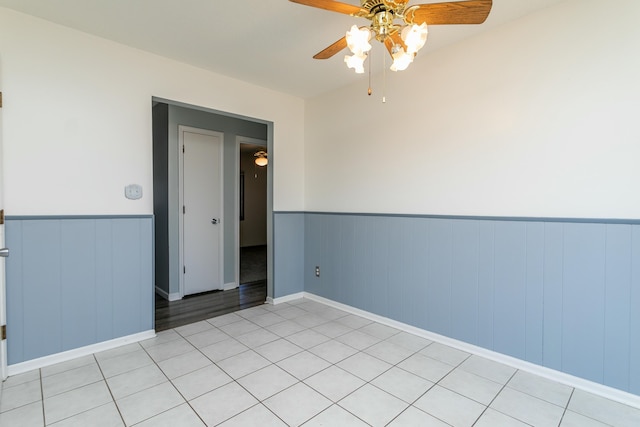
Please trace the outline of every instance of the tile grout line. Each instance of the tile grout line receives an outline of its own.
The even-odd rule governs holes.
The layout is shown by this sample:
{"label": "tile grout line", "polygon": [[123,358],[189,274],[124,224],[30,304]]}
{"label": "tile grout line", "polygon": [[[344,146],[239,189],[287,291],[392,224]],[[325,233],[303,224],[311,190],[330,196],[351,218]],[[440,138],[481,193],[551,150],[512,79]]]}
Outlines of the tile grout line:
{"label": "tile grout line", "polygon": [[44,396],[44,389],[43,380],[42,369],[38,369],[38,373],[39,379],[41,398],[42,412],[43,427],[47,424],[46,420]]}
{"label": "tile grout line", "polygon": [[106,377],[98,360],[94,352],[93,357],[95,362],[100,372],[111,397],[111,398],[121,420],[122,420],[123,426],[126,426],[126,423],[119,407],[113,394]]}
{"label": "tile grout line", "polygon": [[[233,379],[233,381],[237,384],[244,390],[257,400],[258,402],[257,404],[250,407],[239,413],[232,416],[226,420],[221,422],[225,422],[251,409],[258,405],[261,405],[285,424],[287,424],[279,415],[274,412],[266,405],[263,402],[268,399],[293,387],[298,384],[303,384],[308,386],[304,381],[294,376],[290,373],[285,370],[288,374],[295,378],[297,382],[293,384],[262,400],[260,399],[243,386],[238,380],[252,374],[258,371],[254,371],[239,378],[234,378],[226,371],[221,367],[216,364],[216,362],[212,361],[217,366]],[[280,369],[282,369],[274,362],[261,355],[252,347],[248,347],[248,351],[252,351],[270,362],[270,364],[264,367],[259,369],[260,370],[264,369],[270,366],[275,366]],[[281,337],[276,334],[273,334],[279,337],[276,340],[268,342],[257,347],[282,339],[287,342],[296,346],[299,347],[298,345],[286,339],[286,337]],[[254,322],[249,318],[242,317],[243,319],[248,321],[256,325],[261,329],[265,331],[270,332],[264,327]],[[301,425],[307,422],[311,419],[323,412],[329,408],[325,408],[324,410],[317,414],[313,416],[309,419],[304,421]],[[301,347],[301,351],[294,354],[289,357],[299,354],[308,350]],[[231,336],[231,338],[237,341],[237,337]],[[231,356],[222,360],[226,360],[235,356]],[[305,330],[309,330],[312,328],[305,327]],[[270,313],[278,315],[277,313],[269,312]],[[291,320],[290,319],[284,319],[283,321]],[[314,391],[319,392],[311,387]],[[250,331],[249,334],[254,331]],[[303,332],[302,330],[298,332]],[[244,333],[240,335],[245,335]],[[295,321],[291,319],[292,321],[296,322]],[[323,395],[325,398],[327,397]],[[328,406],[331,407],[332,405]],[[296,335],[295,334],[290,335]]]}
{"label": "tile grout line", "polygon": [[563,420],[565,416],[572,398],[575,391],[575,390],[573,387],[572,390],[568,400],[564,408],[563,413],[560,419],[559,425],[561,425]]}
{"label": "tile grout line", "polygon": [[[303,348],[301,352],[308,352],[315,355],[325,361],[329,363],[329,366],[315,373],[304,379],[300,380],[296,384],[301,383],[310,388],[331,402],[331,405],[304,422],[303,424],[309,421],[330,408],[330,407],[335,405],[368,425],[371,425],[339,404],[339,402],[361,389],[365,386],[369,385],[401,401],[402,400],[384,390],[381,389],[371,382],[398,365],[396,364],[392,364],[364,351],[383,342],[387,342],[388,339],[400,333],[400,331],[384,339],[376,336],[370,335],[371,336],[379,341],[361,349],[352,347],[347,344],[337,340],[338,337],[357,331],[375,322],[368,323],[367,325],[363,325],[357,328],[352,328],[345,325],[345,326],[352,330],[332,337],[314,329],[321,326],[338,320],[343,317],[347,317],[348,314],[343,315],[334,319],[325,319],[327,321],[312,327],[305,327],[306,329],[298,333],[306,331],[307,329],[325,336],[329,339],[324,342],[308,348]],[[311,385],[306,383],[305,380],[312,377],[333,367],[341,370],[345,370],[336,364],[339,363],[360,353],[365,354],[391,366],[387,369],[368,381],[366,381],[360,386],[350,392],[339,400],[335,402],[328,396],[324,395],[321,391],[316,389]],[[327,342],[334,340],[350,347],[357,352],[352,355],[347,357],[335,363],[327,360],[315,354],[311,350]],[[432,342],[420,350],[412,352],[412,355],[408,356],[399,362],[400,363],[420,351],[432,344]],[[282,337],[282,338],[294,345],[298,345],[297,344],[285,339],[287,337]],[[279,393],[294,386],[293,385],[280,391]],[[313,312],[307,311],[309,313],[322,317]],[[363,379],[355,375],[353,376],[362,380]],[[405,410],[412,405],[413,404],[409,404]],[[295,317],[289,320],[295,321]],[[366,332],[360,332],[368,335]],[[344,371],[352,375],[354,374]]]}
{"label": "tile grout line", "polygon": [[[296,383],[279,391],[273,395],[268,397],[265,399],[260,399],[249,390],[242,385],[238,380],[254,373],[257,372],[256,370],[241,377],[237,378],[232,377],[224,368],[220,366],[214,361],[210,359],[207,355],[202,352],[200,348],[196,347],[196,350],[206,358],[214,365],[232,379],[232,381],[222,386],[217,388],[220,388],[232,383],[235,383],[249,394],[255,399],[256,399],[257,403],[236,414],[232,416],[227,419],[221,421],[219,424],[223,423],[239,415],[248,411],[256,406],[261,405],[271,413],[277,418],[286,424],[286,423],[279,415],[275,413],[267,406],[263,402],[269,398],[290,388],[302,382],[302,381],[295,377],[297,381]],[[251,351],[255,353],[269,361],[269,365],[258,369],[258,371],[264,369],[270,366],[275,366],[281,369],[276,363],[268,359],[261,355],[253,348],[247,346],[247,350],[243,352],[228,357],[219,361],[220,362],[227,360],[238,355],[246,352]],[[266,328],[254,322],[249,318],[238,315],[242,318],[236,322],[232,322],[226,325],[230,325],[234,323],[238,323],[244,320],[252,323],[256,325],[260,329],[253,330],[240,335],[240,336],[254,332],[259,330],[263,330],[269,332]],[[229,334],[223,330],[207,321],[214,328],[220,331],[228,336],[228,337],[237,341],[244,345],[244,343],[240,342],[237,337]],[[285,339],[285,337],[281,337],[276,334],[273,334],[279,337],[275,341],[282,339],[295,345],[295,344]],[[301,349],[301,351],[295,354],[302,353],[306,349]],[[264,314],[276,314],[269,311]],[[259,346],[265,345],[274,341],[270,341]],[[191,405],[187,399],[187,402],[191,408]],[[197,415],[197,413],[193,407],[192,408]],[[198,414],[198,417],[204,422]],[[287,319],[282,318],[285,322]],[[177,330],[176,332],[182,336]],[[188,339],[187,338],[183,336],[184,339]],[[210,390],[208,393],[214,390]]]}
{"label": "tile grout line", "polygon": [[[214,365],[232,379],[232,381],[215,389],[216,390],[229,384],[235,383],[244,390],[257,400],[257,403],[230,417],[226,419],[217,424],[223,423],[239,415],[248,411],[256,406],[261,405],[267,409],[270,412],[284,423],[287,424],[279,416],[272,411],[265,405],[264,405],[262,400],[261,400],[247,389],[240,383],[239,384],[238,379],[242,378],[248,375],[251,375],[251,373],[237,379],[233,377],[226,371],[215,362],[202,352],[200,348],[196,347],[196,350],[206,358]],[[185,399],[189,405],[196,414],[201,421],[206,425],[206,423],[200,416],[195,409],[191,405],[190,401],[185,398]],[[214,328],[224,333],[232,339],[237,339],[214,325],[210,325]],[[222,359],[223,361],[235,356],[231,356],[228,358]],[[275,365],[276,364],[270,361],[271,365]],[[249,347],[247,351],[254,349],[250,348]],[[211,390],[209,392],[205,393],[201,396],[210,392],[214,390]],[[191,400],[196,400],[199,396]],[[245,321],[249,319],[243,318]],[[263,326],[259,328],[264,329]],[[266,367],[260,368],[262,369],[267,368]],[[231,323],[236,323],[235,321]],[[237,321],[240,322],[241,320]],[[178,333],[180,332],[175,331]]]}
{"label": "tile grout line", "polygon": [[[293,357],[293,356],[304,352],[308,352],[325,361],[330,364],[327,367],[303,379],[300,379],[294,376],[290,373],[285,370],[288,374],[293,376],[297,381],[296,383],[284,388],[273,395],[263,400],[258,399],[257,396],[253,395],[250,391],[243,387],[242,384],[238,383],[239,385],[255,398],[259,401],[258,402],[264,406],[279,419],[286,423],[283,419],[276,414],[267,406],[262,402],[268,399],[293,387],[298,384],[302,384],[308,387],[328,400],[331,404],[326,408],[311,417],[303,422],[302,425],[308,422],[312,419],[316,417],[330,408],[335,405],[346,411],[348,413],[352,415],[366,424],[370,426],[370,424],[366,422],[356,415],[352,413],[338,404],[338,402],[335,402],[327,396],[318,390],[317,390],[312,386],[306,383],[305,380],[309,378],[334,366],[340,369],[336,364],[326,360],[310,351],[311,349],[323,344],[324,342],[308,348],[304,348],[293,342],[287,339],[287,337],[306,331],[312,331],[320,334],[328,338],[327,342],[336,339],[323,334],[322,332],[316,331],[313,328],[320,326],[324,324],[329,323],[334,320],[328,320],[318,325],[311,327],[306,326],[299,323],[295,322],[295,318],[304,316],[305,314],[295,317],[291,319],[287,319],[283,318],[283,321],[291,321],[296,323],[305,328],[305,329],[289,335],[284,337],[280,337],[274,341],[281,339],[291,344],[301,348],[301,351],[288,357]],[[355,390],[354,390],[346,396],[342,397],[341,400],[345,398],[359,389],[365,386],[369,382],[365,382],[364,384],[359,387]],[[354,349],[357,352],[353,355],[360,353],[365,349],[375,345],[375,344],[370,345],[372,346],[366,347],[362,350]],[[281,369],[277,364],[277,362],[271,362],[269,359],[270,365],[267,366],[275,366]],[[252,322],[258,326],[265,331],[269,332],[267,328],[260,325],[254,322]],[[338,336],[346,335],[351,332],[355,331],[359,329],[349,328],[352,330],[346,333]],[[306,310],[302,309],[308,314],[317,315],[316,313]],[[261,356],[258,352],[256,352],[254,348],[249,347],[249,350],[253,351]],[[240,414],[237,414],[229,418],[230,420]],[[251,322],[251,318],[243,318]],[[251,373],[241,377],[242,378],[252,374]],[[246,410],[242,412],[245,412],[250,409],[250,407]],[[233,380],[237,383],[237,378]],[[233,338],[237,340],[237,337],[231,337]],[[346,316],[340,316],[345,318]],[[260,368],[265,369],[266,367]],[[266,343],[262,345],[269,344]],[[335,320],[341,317],[334,319]],[[363,325],[363,327],[367,325]],[[346,360],[348,358],[342,360]],[[251,406],[253,407],[257,405]]]}
{"label": "tile grout line", "polygon": [[[434,415],[422,410],[414,405],[415,403],[423,397],[437,385],[453,393],[460,395],[460,396],[478,403],[484,406],[483,404],[474,400],[467,396],[461,394],[456,391],[440,385],[440,382],[446,378],[463,364],[467,360],[471,357],[471,354],[467,354],[469,355],[456,365],[449,365],[454,367],[450,371],[437,381],[433,382],[432,386],[414,400],[409,406],[412,407],[433,417],[446,424],[448,424],[446,421],[439,418]],[[432,345],[434,342],[433,340],[431,343],[419,351],[413,354],[422,354],[420,352]],[[485,410],[483,410],[474,423],[479,419],[486,410],[487,406],[485,406]],[[438,360],[425,355],[424,356],[433,360]],[[439,362],[447,364],[445,362],[439,361]],[[411,372],[404,370],[410,373],[416,375]],[[405,370],[400,367],[397,368]],[[426,379],[426,380],[431,382],[430,380]]]}
{"label": "tile grout line", "polygon": [[[141,347],[143,350],[153,362],[159,371],[164,375],[168,382],[175,390],[189,407],[202,423],[206,426],[206,423],[192,406],[190,402],[182,393],[173,383],[173,382],[162,369],[159,365],[157,361],[151,356],[145,347],[141,345]],[[180,405],[173,407],[154,415],[150,417],[145,420],[140,421],[140,423],[151,419],[157,416],[167,412],[180,406]],[[173,330],[184,339],[186,340],[178,331],[173,328],[168,330]],[[150,387],[144,390],[148,390]],[[196,348],[198,351],[200,350]]]}
{"label": "tile grout line", "polygon": [[[356,353],[341,360],[339,362],[333,363],[324,359],[322,359],[330,363],[330,366],[310,376],[309,378],[332,367],[335,367],[342,370],[345,370],[337,365],[337,364],[354,356],[360,353],[367,355],[390,365],[392,365],[389,368],[379,374],[375,377],[368,381],[365,380],[365,383],[341,398],[340,402],[357,391],[361,389],[366,385],[369,385],[409,405],[406,408],[389,421],[388,425],[408,409],[412,407],[420,411],[421,410],[412,405],[423,396],[437,384],[435,381],[431,387],[413,401],[409,403],[401,399],[385,390],[384,390],[372,383],[376,379],[383,375],[395,367],[404,371],[412,375],[416,375],[411,372],[407,371],[397,365],[417,354],[432,345],[434,341],[429,342],[428,344],[418,350],[412,350],[397,344],[389,343],[389,339],[403,332],[400,331],[385,338],[381,338],[377,336],[371,335],[366,332],[360,330],[372,324],[376,324],[378,322],[371,322],[356,328],[349,327],[351,331],[332,337],[325,335],[330,340],[334,340],[355,349]],[[384,342],[403,348],[412,352],[412,353],[398,362],[393,364],[376,356],[366,352],[366,350]],[[355,331],[359,331],[380,341],[360,349],[350,346],[350,345],[337,340],[338,337],[346,335]],[[371,425],[339,404],[339,402],[333,402],[330,398],[306,383],[302,380],[303,383],[330,400],[333,404],[330,406],[336,405],[350,414],[369,425]],[[311,328],[307,327],[307,330],[312,330],[321,334],[323,333],[313,329],[323,325],[321,324]],[[331,320],[329,320],[323,324],[329,323],[333,321],[338,321],[341,317],[346,317],[350,314]],[[309,350],[323,344],[321,343],[317,345],[303,350],[311,352],[313,355],[314,353]],[[363,379],[347,371],[344,371],[362,380]],[[458,366],[470,356],[469,354],[463,361],[458,364]],[[451,372],[457,368],[455,365]],[[425,354],[425,357],[431,358]],[[316,414],[313,418],[320,414]],[[424,380],[431,382],[427,379]],[[425,378],[417,376],[420,378]],[[295,322],[294,317],[293,321]],[[432,416],[434,415],[428,414]],[[304,422],[310,421],[308,420]]]}
{"label": "tile grout line", "polygon": [[[516,369],[512,375],[509,378],[502,386],[498,392],[489,403],[485,408],[478,418],[474,422],[473,426],[474,425],[478,422],[490,407],[497,398],[507,386],[507,385],[512,378],[516,375],[519,370]],[[492,408],[494,410],[508,417],[516,420],[525,424],[529,424],[510,415],[497,410]]]}

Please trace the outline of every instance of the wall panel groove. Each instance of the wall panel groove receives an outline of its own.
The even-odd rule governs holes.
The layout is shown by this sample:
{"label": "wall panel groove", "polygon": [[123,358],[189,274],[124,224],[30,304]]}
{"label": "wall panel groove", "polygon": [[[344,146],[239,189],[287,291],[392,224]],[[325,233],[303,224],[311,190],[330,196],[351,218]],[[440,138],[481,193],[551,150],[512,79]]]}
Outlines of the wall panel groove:
{"label": "wall panel groove", "polygon": [[[636,394],[640,394],[640,224],[598,221],[560,221],[433,217],[306,213],[304,217],[304,235],[305,291],[408,324],[524,360]],[[312,271],[318,264],[323,276],[316,279]]]}
{"label": "wall panel groove", "polygon": [[6,263],[7,280],[7,299],[8,361],[10,365],[153,329],[154,288],[153,283],[153,217],[122,217],[24,218],[6,220],[6,242],[12,252]]}

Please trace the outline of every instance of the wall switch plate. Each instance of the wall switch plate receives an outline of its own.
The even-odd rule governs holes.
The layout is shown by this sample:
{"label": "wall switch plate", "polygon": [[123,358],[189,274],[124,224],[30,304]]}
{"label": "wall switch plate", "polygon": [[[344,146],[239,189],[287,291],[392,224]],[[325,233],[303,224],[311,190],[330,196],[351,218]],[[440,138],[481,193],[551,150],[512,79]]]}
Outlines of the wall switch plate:
{"label": "wall switch plate", "polygon": [[321,267],[317,266],[315,268],[315,275],[316,277],[320,277],[320,268]]}
{"label": "wall switch plate", "polygon": [[142,198],[142,188],[140,185],[136,184],[130,184],[125,187],[125,196],[127,199],[136,200]]}

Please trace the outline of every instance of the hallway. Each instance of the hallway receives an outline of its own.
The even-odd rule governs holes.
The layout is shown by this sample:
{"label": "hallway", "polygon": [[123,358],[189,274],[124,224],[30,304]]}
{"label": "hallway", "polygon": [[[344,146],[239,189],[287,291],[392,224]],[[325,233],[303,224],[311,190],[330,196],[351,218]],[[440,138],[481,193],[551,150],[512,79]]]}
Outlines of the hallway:
{"label": "hallway", "polygon": [[266,245],[241,248],[240,261],[240,288],[224,291],[216,291],[187,296],[181,300],[171,302],[155,294],[155,332],[182,326],[262,304],[266,301],[267,251]]}

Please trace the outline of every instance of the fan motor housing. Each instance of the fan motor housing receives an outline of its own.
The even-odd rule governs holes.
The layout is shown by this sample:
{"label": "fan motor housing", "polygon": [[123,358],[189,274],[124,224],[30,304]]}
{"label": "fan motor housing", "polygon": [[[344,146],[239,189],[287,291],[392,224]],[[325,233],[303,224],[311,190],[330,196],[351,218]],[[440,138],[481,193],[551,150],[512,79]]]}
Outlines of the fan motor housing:
{"label": "fan motor housing", "polygon": [[361,0],[361,2],[362,8],[367,10],[371,13],[376,13],[382,11],[386,11],[387,9],[386,5],[384,4],[383,0]]}

